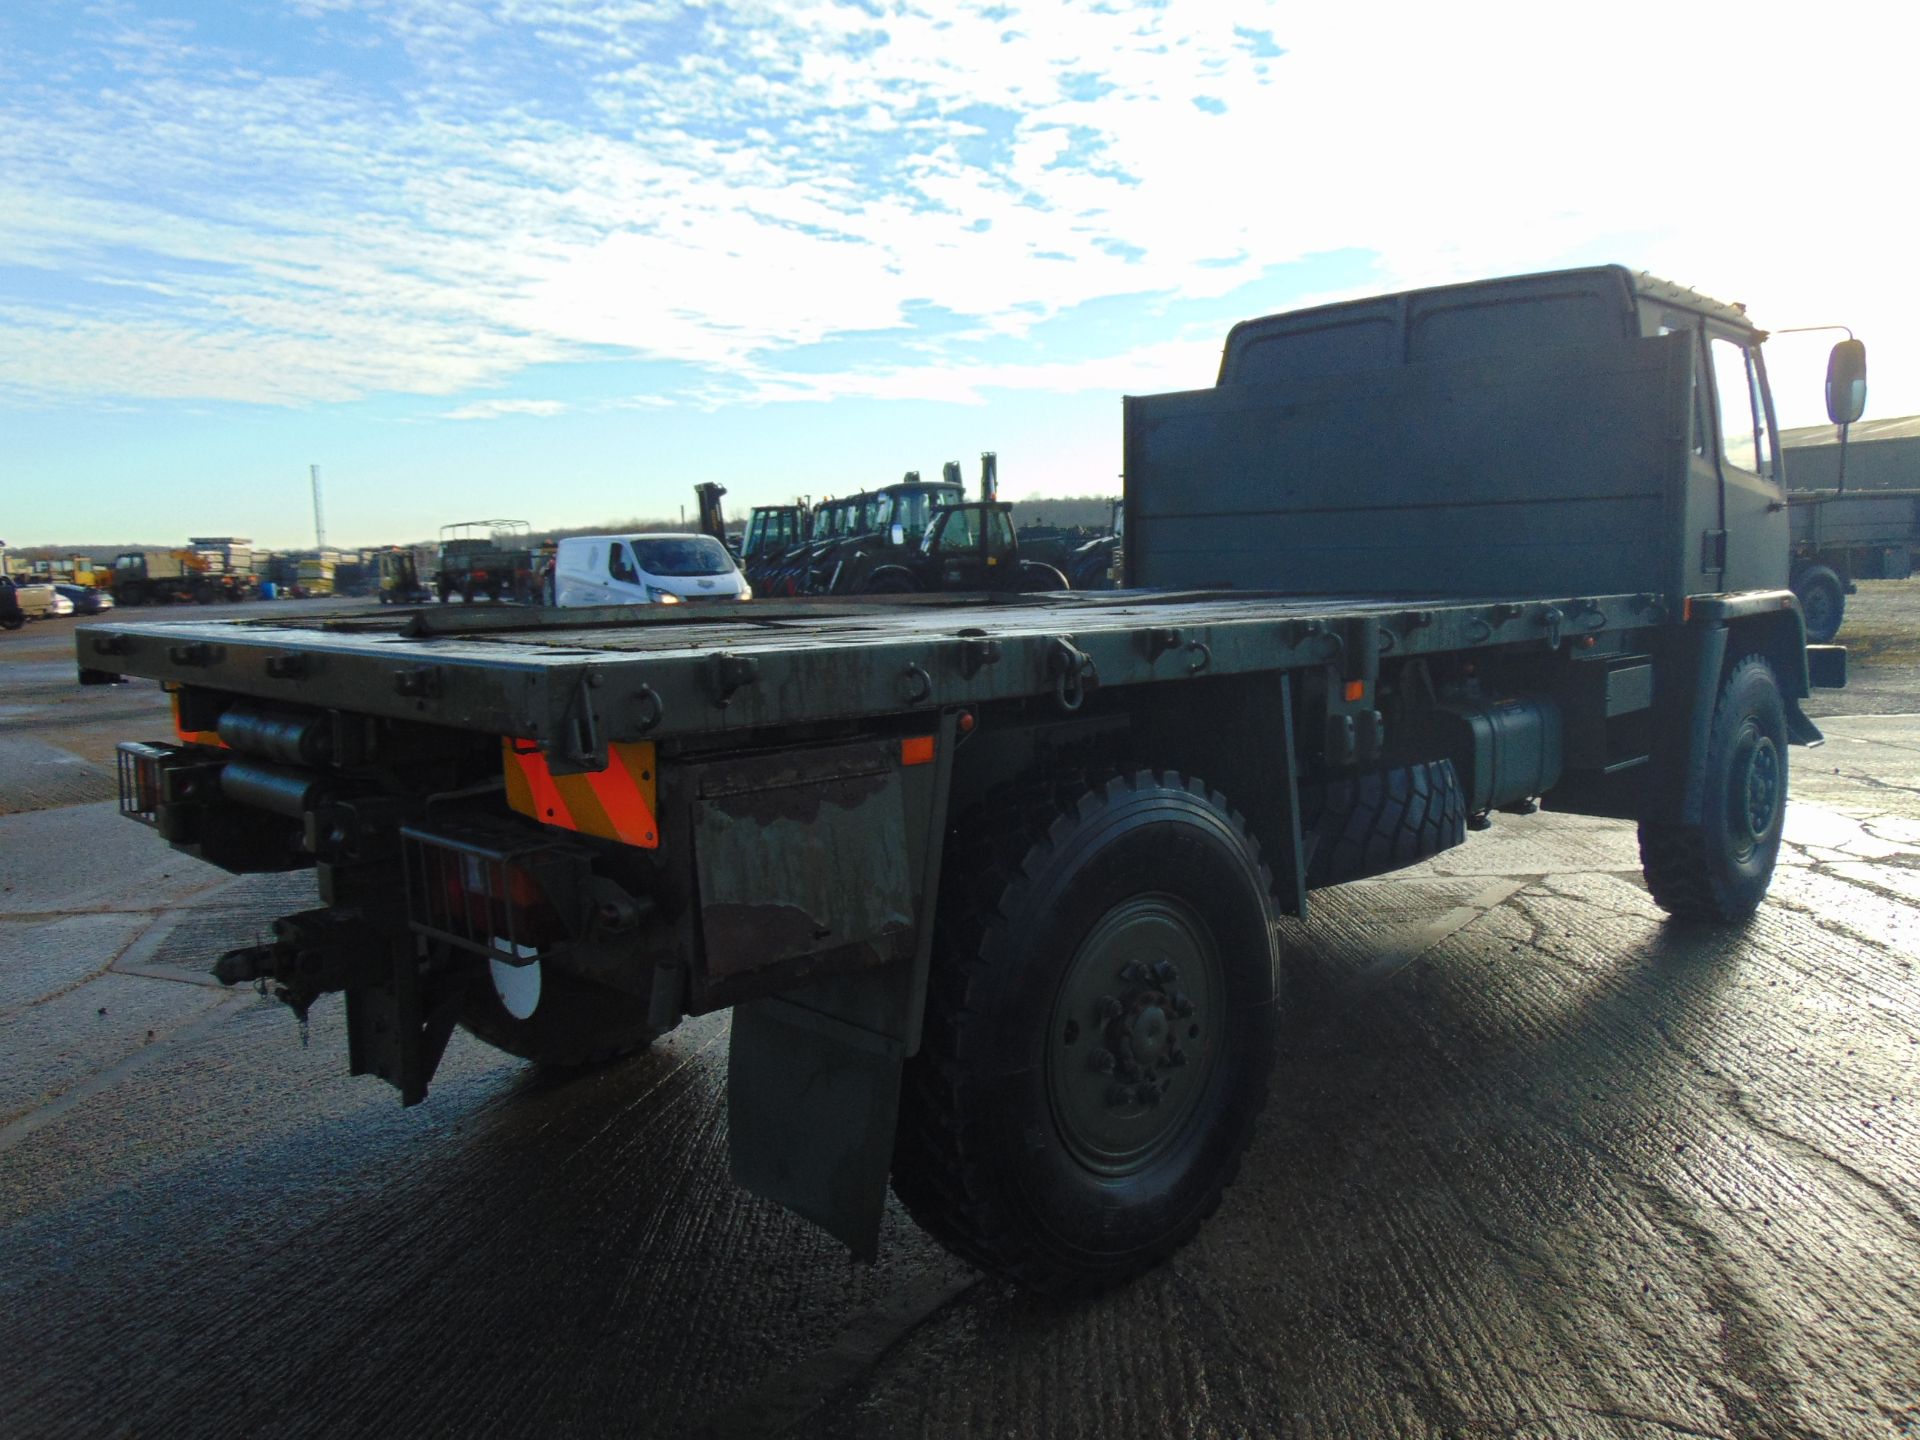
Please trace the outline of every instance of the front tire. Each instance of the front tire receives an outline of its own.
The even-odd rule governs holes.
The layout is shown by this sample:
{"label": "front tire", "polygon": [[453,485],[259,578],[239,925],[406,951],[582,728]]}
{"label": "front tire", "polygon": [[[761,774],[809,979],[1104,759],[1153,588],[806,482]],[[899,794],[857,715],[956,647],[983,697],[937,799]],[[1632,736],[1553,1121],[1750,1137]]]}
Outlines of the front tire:
{"label": "front tire", "polygon": [[907,1067],[894,1163],[894,1188],[911,1215],[942,1244],[971,1263],[1048,1294],[1089,1293],[1149,1270],[1192,1238],[1234,1178],[1265,1097],[1273,1057],[1277,962],[1271,882],[1244,822],[1200,782],[1143,771],[1088,787],[1006,793],[986,805],[947,858],[923,1048]]}
{"label": "front tire", "polygon": [[1764,657],[1749,654],[1732,665],[1717,700],[1706,755],[1701,824],[1681,825],[1642,822],[1638,830],[1643,873],[1655,901],[1678,921],[1735,924],[1751,916],[1767,892],[1780,844],[1788,793],[1788,748],[1784,703],[1776,676]]}
{"label": "front tire", "polygon": [[646,1048],[659,1033],[647,1024],[648,1004],[645,999],[571,975],[543,961],[527,967],[501,967],[501,982],[486,972],[474,979],[462,1004],[459,1025],[475,1037],[504,1052],[549,1067],[568,1069],[604,1064]]}

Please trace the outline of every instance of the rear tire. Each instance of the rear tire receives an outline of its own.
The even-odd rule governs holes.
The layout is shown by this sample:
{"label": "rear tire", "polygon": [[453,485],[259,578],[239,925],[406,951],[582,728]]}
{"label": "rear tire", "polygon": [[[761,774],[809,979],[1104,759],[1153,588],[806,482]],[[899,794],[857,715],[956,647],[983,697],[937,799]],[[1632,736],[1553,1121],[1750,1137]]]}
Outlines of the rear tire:
{"label": "rear tire", "polygon": [[898,594],[917,593],[921,587],[908,575],[901,572],[884,572],[868,579],[861,587],[861,594]]}
{"label": "rear tire", "polygon": [[1811,566],[1795,577],[1791,588],[1801,602],[1808,643],[1825,644],[1837,635],[1844,618],[1846,598],[1845,585],[1838,573],[1827,565]]}
{"label": "rear tire", "polygon": [[646,1048],[659,1033],[647,1024],[648,1003],[645,999],[573,976],[541,962],[538,1003],[524,1019],[512,1014],[486,972],[471,983],[458,1020],[463,1029],[494,1048],[544,1066],[566,1069],[601,1065]]}
{"label": "rear tire", "polygon": [[1330,780],[1321,792],[1321,808],[1310,826],[1317,839],[1305,873],[1309,889],[1362,879],[1412,865],[1465,841],[1465,802],[1452,761],[1441,759]]}
{"label": "rear tire", "polygon": [[1715,707],[1706,757],[1701,823],[1693,826],[1641,822],[1639,836],[1643,873],[1655,901],[1677,920],[1731,925],[1752,916],[1768,890],[1781,838],[1788,793],[1788,748],[1784,703],[1776,675],[1764,657],[1749,654],[1735,662],[1724,681]]}
{"label": "rear tire", "polygon": [[906,1068],[894,1163],[893,1187],[910,1214],[943,1245],[972,1264],[1050,1294],[1090,1293],[1143,1273],[1189,1241],[1235,1177],[1265,1097],[1273,1056],[1277,961],[1271,882],[1242,820],[1200,782],[1143,772],[1086,786],[1003,791],[965,823],[946,864],[923,1048]]}

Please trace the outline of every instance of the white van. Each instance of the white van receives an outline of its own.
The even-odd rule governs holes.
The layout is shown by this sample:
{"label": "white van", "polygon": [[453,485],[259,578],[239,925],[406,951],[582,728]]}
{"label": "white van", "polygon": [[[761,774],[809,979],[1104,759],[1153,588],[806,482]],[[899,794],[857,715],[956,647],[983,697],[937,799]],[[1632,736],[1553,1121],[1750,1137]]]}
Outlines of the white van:
{"label": "white van", "polygon": [[753,593],[728,550],[708,535],[672,533],[568,537],[559,540],[549,602],[564,607],[640,604],[673,604],[709,600],[747,601]]}

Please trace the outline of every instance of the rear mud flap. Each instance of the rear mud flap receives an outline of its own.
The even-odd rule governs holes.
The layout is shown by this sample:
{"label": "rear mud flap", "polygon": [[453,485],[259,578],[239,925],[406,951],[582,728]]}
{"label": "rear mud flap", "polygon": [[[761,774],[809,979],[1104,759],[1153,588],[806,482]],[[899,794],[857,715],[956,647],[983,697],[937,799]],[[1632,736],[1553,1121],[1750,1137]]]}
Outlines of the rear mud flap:
{"label": "rear mud flap", "polygon": [[904,1046],[876,1032],[775,998],[744,1002],[732,1011],[728,1090],[730,1160],[735,1181],[752,1193],[781,1204],[826,1230],[863,1260],[875,1260],[895,1134]]}

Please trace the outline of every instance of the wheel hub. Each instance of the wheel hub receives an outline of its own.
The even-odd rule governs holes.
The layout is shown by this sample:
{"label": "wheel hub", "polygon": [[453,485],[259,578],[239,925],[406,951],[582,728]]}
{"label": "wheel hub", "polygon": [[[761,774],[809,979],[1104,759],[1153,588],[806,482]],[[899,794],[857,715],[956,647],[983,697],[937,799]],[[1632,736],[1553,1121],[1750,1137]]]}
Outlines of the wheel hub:
{"label": "wheel hub", "polygon": [[1062,1140],[1082,1163],[1104,1174],[1126,1174],[1142,1167],[1178,1137],[1181,1123],[1206,1084],[1216,1046],[1209,1027],[1220,1011],[1223,969],[1209,933],[1197,916],[1169,897],[1144,897],[1117,907],[1091,930],[1070,963],[1055,1001],[1048,1065],[1049,1098]]}
{"label": "wheel hub", "polygon": [[1756,838],[1766,834],[1773,822],[1778,803],[1779,773],[1778,755],[1770,739],[1761,736],[1750,755],[1745,778],[1745,810],[1749,833]]}

